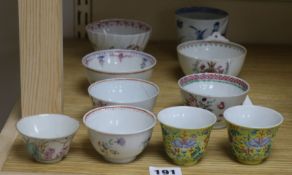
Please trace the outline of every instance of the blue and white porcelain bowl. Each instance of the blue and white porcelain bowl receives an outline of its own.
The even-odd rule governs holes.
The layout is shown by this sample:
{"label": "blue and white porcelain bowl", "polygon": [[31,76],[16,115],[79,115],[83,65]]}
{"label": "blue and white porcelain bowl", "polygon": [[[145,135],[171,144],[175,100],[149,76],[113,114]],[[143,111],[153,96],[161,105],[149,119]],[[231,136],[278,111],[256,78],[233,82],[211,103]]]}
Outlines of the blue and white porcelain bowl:
{"label": "blue and white porcelain bowl", "polygon": [[183,42],[193,40],[200,40],[204,39],[210,35],[215,32],[219,32],[219,33],[224,35],[226,31],[229,19],[228,18],[228,13],[220,9],[213,8],[207,7],[185,7],[177,10],[175,14],[176,14],[176,20],[178,39],[180,43]]}
{"label": "blue and white porcelain bowl", "polygon": [[83,57],[82,62],[83,65],[86,69],[87,78],[90,83],[101,80],[105,79],[114,78],[137,78],[146,80],[150,79],[151,75],[152,75],[152,71],[156,64],[156,59],[151,55],[140,51],[121,49],[111,49],[109,50],[95,51]]}

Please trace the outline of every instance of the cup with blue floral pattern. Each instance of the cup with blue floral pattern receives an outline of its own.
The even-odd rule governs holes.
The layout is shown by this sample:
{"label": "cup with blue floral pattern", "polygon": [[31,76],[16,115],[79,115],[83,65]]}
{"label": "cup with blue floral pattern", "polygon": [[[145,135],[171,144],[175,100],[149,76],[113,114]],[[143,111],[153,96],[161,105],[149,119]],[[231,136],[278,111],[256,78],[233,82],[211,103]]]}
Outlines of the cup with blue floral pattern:
{"label": "cup with blue floral pattern", "polygon": [[200,40],[204,39],[209,36],[213,33],[215,32],[219,32],[221,34],[225,34],[229,20],[228,13],[220,9],[213,8],[209,7],[182,7],[184,8],[177,9],[175,13],[176,17],[176,22],[178,38],[179,42],[183,42],[193,40]]}
{"label": "cup with blue floral pattern", "polygon": [[268,158],[271,153],[272,149],[272,142],[278,130],[284,119],[282,115],[276,111],[272,109],[266,107],[249,105],[244,105],[240,106],[235,106],[228,109],[224,112],[224,117],[227,122],[228,134],[232,153],[238,161],[244,164],[260,164]]}
{"label": "cup with blue floral pattern", "polygon": [[68,154],[70,147],[71,142],[75,134],[79,127],[79,122],[72,118],[65,115],[57,114],[41,114],[22,118],[16,125],[17,129],[22,136],[27,148],[28,153],[37,161],[43,163],[55,163],[61,160]]}
{"label": "cup with blue floral pattern", "polygon": [[176,106],[167,108],[159,112],[158,119],[161,125],[163,140],[164,147],[167,155],[174,163],[178,165],[189,166],[196,164],[203,156],[206,150],[207,145],[209,140],[211,131],[213,126],[216,122],[216,116],[212,113],[204,109],[194,107],[186,106]]}

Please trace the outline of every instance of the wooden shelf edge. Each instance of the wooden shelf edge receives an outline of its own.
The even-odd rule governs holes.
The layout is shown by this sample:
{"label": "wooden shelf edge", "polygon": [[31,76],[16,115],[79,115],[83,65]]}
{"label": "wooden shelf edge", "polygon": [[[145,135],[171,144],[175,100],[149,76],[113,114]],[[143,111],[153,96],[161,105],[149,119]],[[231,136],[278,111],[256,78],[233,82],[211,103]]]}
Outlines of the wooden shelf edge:
{"label": "wooden shelf edge", "polygon": [[16,138],[18,133],[15,126],[18,120],[21,117],[20,102],[19,100],[14,106],[3,128],[0,134],[0,141],[1,139],[0,146],[0,168],[2,171],[2,168],[7,158],[11,148]]}

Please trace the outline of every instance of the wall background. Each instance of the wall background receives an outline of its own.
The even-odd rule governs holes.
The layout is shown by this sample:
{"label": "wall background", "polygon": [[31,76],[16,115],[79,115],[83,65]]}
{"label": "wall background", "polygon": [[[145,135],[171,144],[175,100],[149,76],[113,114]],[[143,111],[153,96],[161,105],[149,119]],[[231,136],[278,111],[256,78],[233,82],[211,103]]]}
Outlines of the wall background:
{"label": "wall background", "polygon": [[117,17],[126,18],[133,18],[142,20],[153,26],[152,40],[176,40],[176,33],[174,13],[176,8],[188,6],[207,6],[219,8],[229,12],[230,17],[227,36],[230,40],[242,43],[292,43],[292,1],[273,0],[125,0],[121,1],[113,0],[93,0],[92,14],[93,20],[99,20],[105,18],[113,18]]}
{"label": "wall background", "polygon": [[1,1],[0,10],[0,23],[2,24],[0,28],[0,89],[0,131],[14,105],[19,97],[20,92],[19,83],[20,85],[19,76],[19,57],[18,34],[18,15],[17,0],[5,0]]}

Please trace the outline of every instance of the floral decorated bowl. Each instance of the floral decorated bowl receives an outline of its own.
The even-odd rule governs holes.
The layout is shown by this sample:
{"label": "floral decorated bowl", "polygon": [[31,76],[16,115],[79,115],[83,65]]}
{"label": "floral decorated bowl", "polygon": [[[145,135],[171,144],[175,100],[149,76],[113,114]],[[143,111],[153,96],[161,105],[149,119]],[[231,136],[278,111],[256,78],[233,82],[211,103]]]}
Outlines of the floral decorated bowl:
{"label": "floral decorated bowl", "polygon": [[216,116],[212,113],[204,109],[194,107],[186,106],[178,106],[174,107],[170,107],[163,110],[158,113],[158,119],[161,125],[163,138],[164,147],[167,154],[170,159],[175,163],[179,165],[189,166],[197,163],[201,159],[205,152],[209,139],[212,128],[216,121]]}
{"label": "floral decorated bowl", "polygon": [[79,127],[79,122],[76,120],[64,115],[58,114],[41,114],[32,116],[25,117],[18,121],[16,126],[18,131],[22,136],[27,148],[29,153],[36,161],[44,163],[54,163],[59,161],[63,159],[68,153],[70,148],[70,144],[75,134]]}
{"label": "floral decorated bowl", "polygon": [[96,51],[89,54],[83,57],[82,62],[83,66],[85,67],[88,80],[91,83],[101,80],[105,79],[121,77],[124,78],[137,78],[146,80],[150,79],[152,74],[152,70],[156,64],[156,60],[153,56],[143,52],[139,51],[118,49],[108,50]]}
{"label": "floral decorated bowl", "polygon": [[247,51],[245,47],[236,43],[230,42],[219,34],[215,33],[209,37],[205,40],[200,40],[184,42],[177,46],[177,50],[179,62],[182,69],[185,74],[199,73],[203,73],[207,72],[212,73],[219,73],[231,75],[236,76],[239,74],[244,63]]}
{"label": "floral decorated bowl", "polygon": [[228,13],[220,9],[213,8],[209,7],[185,7],[178,9],[176,12],[176,18],[177,30],[178,38],[179,42],[183,42],[193,40],[200,40],[204,39],[209,36],[213,33],[215,32],[219,32],[221,34],[225,34],[227,27],[229,19],[228,18]]}
{"label": "floral decorated bowl", "polygon": [[240,106],[235,106],[228,109],[224,112],[224,117],[227,123],[228,133],[232,153],[236,158],[240,162],[244,164],[257,164],[261,163],[268,158],[271,153],[272,147],[272,141],[276,134],[278,129],[284,120],[281,114],[269,108],[259,106],[247,105]]}
{"label": "floral decorated bowl", "polygon": [[84,124],[88,129],[89,137],[92,144],[98,153],[104,157],[108,161],[114,163],[127,163],[133,161],[145,148],[149,142],[152,134],[152,130],[156,123],[156,119],[155,115],[151,112],[147,110],[140,108],[132,106],[120,105],[114,106],[107,106],[93,109],[84,115],[83,120]]}
{"label": "floral decorated bowl", "polygon": [[223,112],[228,108],[234,106],[243,104],[249,90],[249,86],[247,82],[239,78],[233,76],[221,74],[211,73],[201,73],[199,74],[193,74],[182,77],[178,82],[181,92],[182,97],[185,103],[190,106],[200,107],[201,108],[206,109],[214,113],[217,117],[217,121],[214,128],[222,128],[226,126],[223,116]]}
{"label": "floral decorated bowl", "polygon": [[155,84],[145,80],[137,79],[117,78],[113,78],[115,79],[110,79],[98,81],[90,85],[88,89],[89,94],[92,99],[94,106],[99,107],[103,106],[116,105],[130,105],[135,106],[152,111],[156,101],[156,99],[159,93],[159,87]]}
{"label": "floral decorated bowl", "polygon": [[89,39],[96,50],[115,49],[123,49],[144,50],[145,47],[149,39],[152,30],[151,26],[141,21],[128,19],[106,19],[102,20],[86,25],[86,29]]}

